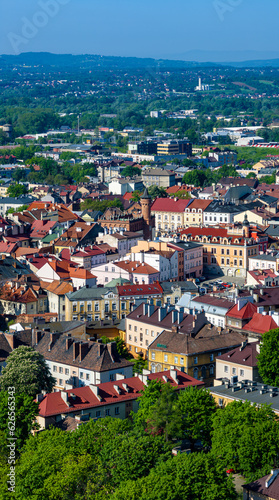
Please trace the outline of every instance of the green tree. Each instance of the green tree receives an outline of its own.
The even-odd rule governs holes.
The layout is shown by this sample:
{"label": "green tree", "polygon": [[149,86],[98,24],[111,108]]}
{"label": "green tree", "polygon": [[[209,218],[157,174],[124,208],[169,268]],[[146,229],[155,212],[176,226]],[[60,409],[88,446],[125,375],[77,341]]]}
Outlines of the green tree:
{"label": "green tree", "polygon": [[212,420],[216,410],[216,404],[212,396],[209,391],[200,389],[196,387],[189,387],[179,393],[177,405],[181,420],[182,437],[191,441],[191,447],[193,452],[195,440],[199,440],[204,444],[202,445],[210,446],[211,442],[212,424]]}
{"label": "green tree", "polygon": [[196,169],[185,173],[183,177],[183,183],[197,187],[202,187],[206,184],[207,180],[207,178],[206,173],[202,170],[200,170]]}
{"label": "green tree", "polygon": [[257,357],[259,373],[264,383],[274,386],[279,386],[279,328],[267,331],[269,332],[263,334],[261,343],[260,348],[260,352]]}
{"label": "green tree", "polygon": [[26,186],[21,184],[11,184],[8,188],[7,193],[9,196],[14,197],[18,197],[22,195],[27,194],[28,190]]}
{"label": "green tree", "polygon": [[182,454],[172,458],[152,469],[150,473],[147,477],[143,477],[135,481],[130,480],[123,482],[111,497],[112,500],[210,500],[236,500],[237,496],[233,484],[231,476],[227,477],[224,469],[212,454],[199,454],[195,453],[190,455]]}
{"label": "green tree", "polygon": [[38,429],[39,427],[35,420],[36,415],[39,413],[39,407],[38,403],[34,401],[32,396],[29,396],[23,393],[19,394],[15,392],[0,391],[0,431],[4,432],[6,437],[5,442],[8,443],[7,439],[10,435],[11,428],[9,426],[12,422],[9,418],[9,412],[14,412],[15,415],[13,435],[16,439],[16,448],[17,452],[21,449],[24,443],[30,434],[31,430]]}
{"label": "green tree", "polygon": [[149,417],[147,421],[147,429],[153,434],[164,434],[166,441],[177,436],[180,430],[181,420],[177,408],[177,394],[173,387],[168,383],[164,383],[161,388],[160,394],[150,411]]}
{"label": "green tree", "polygon": [[148,188],[148,193],[151,197],[153,199],[157,197],[167,197],[167,194],[164,188],[162,187],[158,187],[157,185],[153,185]]}
{"label": "green tree", "polygon": [[28,205],[22,205],[16,209],[12,208],[8,209],[6,212],[6,214],[11,214],[19,212],[22,212],[28,209]]}
{"label": "green tree", "polygon": [[141,169],[137,167],[131,166],[127,166],[121,173],[122,176],[126,177],[130,177],[137,176],[141,175]]}
{"label": "green tree", "polygon": [[140,200],[141,195],[142,193],[140,191],[136,190],[132,193],[132,195],[131,199],[135,202],[139,202]]}
{"label": "green tree", "polygon": [[148,367],[148,361],[144,359],[142,355],[138,355],[137,359],[135,361],[133,368],[133,374],[138,373],[142,374],[143,369],[147,369]]}
{"label": "green tree", "polygon": [[223,409],[219,409],[213,418],[212,451],[218,459],[220,459],[225,467],[234,468],[245,476],[249,481],[269,473],[271,468],[278,466],[279,440],[279,424],[274,413],[270,407],[266,405],[258,407],[255,405],[251,405],[249,401],[244,402],[240,401],[233,401]]}
{"label": "green tree", "polygon": [[143,391],[141,391],[141,395],[139,398],[139,408],[137,413],[133,414],[133,418],[136,425],[145,428],[147,423],[151,416],[153,408],[159,397],[160,396],[163,384],[161,381],[155,380],[148,380],[147,385]]}
{"label": "green tree", "polygon": [[256,174],[254,172],[250,172],[246,177],[248,179],[252,178],[256,178]]}
{"label": "green tree", "polygon": [[43,390],[50,392],[55,384],[55,380],[52,376],[43,356],[32,348],[27,346],[21,346],[12,351],[7,360],[7,363],[2,372],[0,382],[1,386],[1,390],[8,390],[9,387],[14,387],[17,394],[26,394],[34,397]]}

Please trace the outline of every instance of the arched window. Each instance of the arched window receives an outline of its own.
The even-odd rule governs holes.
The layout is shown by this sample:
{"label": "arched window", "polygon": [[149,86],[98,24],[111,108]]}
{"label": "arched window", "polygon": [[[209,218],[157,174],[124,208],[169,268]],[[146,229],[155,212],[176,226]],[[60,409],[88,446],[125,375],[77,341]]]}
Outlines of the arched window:
{"label": "arched window", "polygon": [[201,370],[201,374],[203,379],[207,378],[206,377],[206,368],[204,365]]}
{"label": "arched window", "polygon": [[194,368],[193,373],[193,377],[196,379],[198,379],[198,368]]}

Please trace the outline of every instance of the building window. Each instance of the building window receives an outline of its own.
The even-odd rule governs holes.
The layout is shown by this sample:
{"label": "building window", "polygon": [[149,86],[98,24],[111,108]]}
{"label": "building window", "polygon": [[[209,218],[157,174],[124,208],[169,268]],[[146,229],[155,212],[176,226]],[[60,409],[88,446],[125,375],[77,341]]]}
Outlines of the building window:
{"label": "building window", "polygon": [[198,364],[198,357],[194,357],[194,364]]}
{"label": "building window", "polygon": [[235,375],[236,373],[236,368],[232,368],[232,374]]}
{"label": "building window", "polygon": [[122,302],[121,305],[121,310],[125,310],[126,306],[125,302]]}
{"label": "building window", "polygon": [[198,379],[198,368],[194,368],[193,373],[193,377],[196,379]]}
{"label": "building window", "polygon": [[133,340],[132,339],[132,336],[130,334],[129,336],[129,341]]}
{"label": "building window", "polygon": [[176,355],[174,358],[174,363],[177,364],[178,364],[178,358]]}
{"label": "building window", "polygon": [[227,259],[226,262],[227,265],[231,264],[230,263],[229,259]]}
{"label": "building window", "polygon": [[114,381],[114,374],[110,374],[110,381]]}
{"label": "building window", "polygon": [[210,360],[211,362],[214,361],[214,354],[210,354]]}
{"label": "building window", "polygon": [[154,337],[154,331],[151,330],[151,336]]}
{"label": "building window", "polygon": [[224,367],[224,372],[227,373],[228,373],[228,367],[226,364]]}
{"label": "building window", "polygon": [[119,413],[119,407],[115,407],[115,415],[119,415],[120,411]]}
{"label": "building window", "polygon": [[53,368],[53,372],[57,372],[57,366],[54,365]]}
{"label": "building window", "polygon": [[240,369],[240,376],[244,376],[244,370],[242,369]]}
{"label": "building window", "polygon": [[80,378],[83,378],[84,377],[84,373],[82,372],[80,372]]}
{"label": "building window", "polygon": [[91,312],[92,308],[91,303],[88,303],[87,306],[87,311],[90,312]]}
{"label": "building window", "polygon": [[134,326],[134,331],[137,332],[137,326]]}
{"label": "building window", "polygon": [[223,399],[219,398],[218,400],[218,404],[221,408],[223,405]]}
{"label": "building window", "polygon": [[89,381],[90,379],[90,374],[86,374],[86,380]]}
{"label": "building window", "polygon": [[68,375],[69,375],[69,369],[67,368],[65,368],[65,374]]}
{"label": "building window", "polygon": [[99,303],[95,303],[95,312],[99,312]]}
{"label": "building window", "polygon": [[106,409],[105,411],[105,415],[108,416],[110,416],[110,409]]}
{"label": "building window", "polygon": [[209,373],[211,376],[214,375],[214,366],[211,365],[209,369]]}
{"label": "building window", "polygon": [[167,362],[168,362],[168,356],[166,353],[164,356],[164,361]]}
{"label": "building window", "polygon": [[63,384],[63,380],[61,379],[59,379],[59,385],[62,386]]}
{"label": "building window", "polygon": [[132,328],[130,323],[128,327],[130,331]]}
{"label": "building window", "polygon": [[151,355],[152,360],[155,360],[155,354],[153,351]]}
{"label": "building window", "polygon": [[137,336],[134,336],[134,342],[137,342]]}
{"label": "building window", "polygon": [[97,411],[96,412],[96,416],[98,419],[101,415],[101,411],[99,410]]}
{"label": "building window", "polygon": [[181,357],[180,360],[180,364],[183,365],[184,365],[184,358]]}
{"label": "building window", "polygon": [[221,263],[223,266],[225,262],[224,258],[221,258]]}
{"label": "building window", "polygon": [[59,367],[59,373],[63,373],[63,367]]}

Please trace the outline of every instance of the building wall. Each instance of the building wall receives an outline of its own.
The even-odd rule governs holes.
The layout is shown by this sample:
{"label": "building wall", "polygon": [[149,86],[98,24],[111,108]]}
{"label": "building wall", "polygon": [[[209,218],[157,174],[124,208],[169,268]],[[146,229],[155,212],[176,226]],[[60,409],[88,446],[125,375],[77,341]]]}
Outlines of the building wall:
{"label": "building wall", "polygon": [[248,366],[240,365],[229,362],[229,357],[227,361],[216,359],[216,379],[227,378],[230,380],[232,376],[238,376],[238,381],[247,380],[259,380],[253,378],[253,368]]}
{"label": "building wall", "polygon": [[236,214],[229,213],[209,212],[204,212],[203,215],[203,222],[205,226],[210,226],[210,225],[214,226],[220,223],[220,224],[224,224],[233,223],[234,221],[234,215]]}

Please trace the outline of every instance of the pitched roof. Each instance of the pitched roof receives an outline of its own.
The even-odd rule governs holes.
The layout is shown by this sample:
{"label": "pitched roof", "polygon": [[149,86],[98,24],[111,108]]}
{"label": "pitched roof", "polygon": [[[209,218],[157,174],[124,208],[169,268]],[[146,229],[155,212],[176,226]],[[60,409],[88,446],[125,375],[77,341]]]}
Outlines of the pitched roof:
{"label": "pitched roof", "polygon": [[160,272],[159,271],[148,264],[139,262],[140,261],[116,261],[118,262],[114,262],[114,265],[121,268],[121,269],[125,270],[130,273],[135,274],[146,274],[150,275],[153,274],[157,274]]}
{"label": "pitched roof", "polygon": [[[161,351],[167,352],[188,354],[189,355],[211,351],[226,349],[238,346],[244,341],[244,337],[238,333],[225,330],[224,333],[219,334],[217,327],[213,327],[210,331],[210,335],[199,335],[195,337],[192,337],[182,332],[181,330],[177,333],[165,330],[149,345],[149,349],[155,349]],[[203,327],[207,330],[208,326]]]}
{"label": "pitched roof", "polygon": [[187,200],[183,199],[176,200],[172,198],[157,198],[153,203],[151,207],[152,212],[156,211],[161,212],[170,212],[183,213],[191,200],[185,199]]}
{"label": "pitched roof", "polygon": [[66,282],[60,282],[59,280],[55,280],[51,283],[41,281],[41,284],[42,288],[56,295],[64,295],[73,291],[73,287],[70,283]]}
{"label": "pitched roof", "polygon": [[201,303],[206,305],[219,307],[229,309],[233,306],[234,302],[230,300],[225,297],[217,297],[216,295],[206,294],[204,295],[198,296],[192,299],[193,302],[196,302]]}
{"label": "pitched roof", "polygon": [[254,367],[257,366],[257,357],[258,353],[257,348],[258,342],[251,342],[243,346],[241,346],[217,357],[217,359],[232,363],[237,364],[244,366]]}
{"label": "pitched roof", "polygon": [[[145,389],[145,385],[139,376],[123,379],[117,381],[102,383],[98,385],[96,391],[99,397],[98,398],[91,386],[86,386],[69,390],[63,392],[68,394],[68,404],[62,399],[60,391],[47,394],[39,405],[39,415],[44,417],[84,410],[94,407],[98,407],[123,401],[134,400],[141,396],[141,391]],[[190,386],[204,386],[203,382],[199,381],[188,375],[179,371],[166,371],[148,375],[148,380],[160,380],[165,384],[167,379],[170,384],[177,390],[183,389]],[[176,372],[176,380],[173,378]]]}
{"label": "pitched roof", "polygon": [[227,317],[230,317],[244,320],[245,319],[249,319],[253,317],[254,313],[258,312],[257,311],[257,307],[255,304],[248,301],[239,309],[239,307],[238,303],[233,306],[226,314]]}
{"label": "pitched roof", "polygon": [[272,329],[277,329],[278,327],[277,323],[276,323],[272,317],[272,316],[260,314],[261,313],[254,313],[253,317],[252,318],[243,328],[244,329],[254,333],[263,334],[268,331]]}
{"label": "pitched roof", "polygon": [[129,296],[134,295],[132,296],[143,295],[143,296],[150,295],[159,294],[160,296],[163,292],[163,290],[159,283],[155,284],[153,284],[147,285],[149,284],[136,285],[130,284],[119,286],[117,286],[119,296]]}
{"label": "pitched roof", "polygon": [[259,479],[248,484],[243,485],[243,488],[246,490],[257,493],[257,494],[262,496],[257,498],[264,498],[271,500],[279,500],[279,475],[272,481],[268,487],[266,487],[266,481],[270,478],[270,474],[265,476]]}

